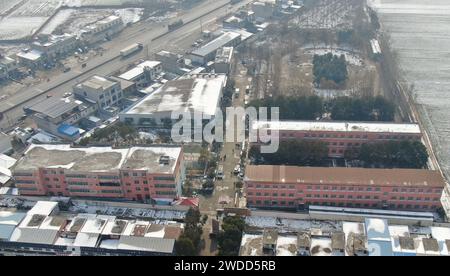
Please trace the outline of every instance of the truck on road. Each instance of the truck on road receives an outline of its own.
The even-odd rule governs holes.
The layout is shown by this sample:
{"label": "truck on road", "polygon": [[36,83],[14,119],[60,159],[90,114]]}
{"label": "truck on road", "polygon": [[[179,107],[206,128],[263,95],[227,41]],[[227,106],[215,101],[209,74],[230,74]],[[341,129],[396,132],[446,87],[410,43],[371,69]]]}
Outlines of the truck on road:
{"label": "truck on road", "polygon": [[143,44],[141,43],[135,43],[121,50],[120,53],[123,58],[130,56],[132,54],[142,50],[143,48]]}
{"label": "truck on road", "polygon": [[172,31],[183,26],[184,23],[183,20],[179,19],[181,20],[179,20],[168,25],[168,30],[171,31]]}

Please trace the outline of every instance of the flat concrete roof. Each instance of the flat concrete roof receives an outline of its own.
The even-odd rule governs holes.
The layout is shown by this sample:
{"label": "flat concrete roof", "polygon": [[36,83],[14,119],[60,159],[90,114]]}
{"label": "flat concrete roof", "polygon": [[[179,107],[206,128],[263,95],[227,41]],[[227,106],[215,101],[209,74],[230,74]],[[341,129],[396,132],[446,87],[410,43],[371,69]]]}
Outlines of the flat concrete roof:
{"label": "flat concrete roof", "polygon": [[201,112],[208,115],[215,116],[216,110],[222,90],[226,83],[227,78],[225,74],[200,74],[186,76],[177,80],[167,82],[167,83],[155,92],[151,94],[138,103],[125,113],[129,115],[136,114],[150,114],[162,112],[170,112],[174,111],[189,112]]}
{"label": "flat concrete roof", "polygon": [[[69,145],[31,145],[22,158],[18,161],[13,170],[22,171],[34,170],[40,168],[60,168],[77,172],[106,172],[122,170],[137,170],[148,171],[152,173],[173,173],[178,159],[181,154],[181,147],[137,147],[118,149],[114,149],[110,147],[99,147],[73,148]],[[161,156],[169,156],[169,165],[162,165],[158,162]]]}
{"label": "flat concrete roof", "polygon": [[79,86],[91,88],[97,90],[101,89],[104,90],[105,90],[117,84],[117,82],[110,80],[104,77],[98,76],[94,76],[79,84],[77,85]]}
{"label": "flat concrete roof", "polygon": [[207,44],[196,50],[191,53],[194,55],[203,57],[212,53],[220,48],[225,46],[225,45],[241,36],[239,33],[233,32],[226,32],[217,38]]}
{"label": "flat concrete roof", "polygon": [[353,185],[376,186],[420,187],[424,188],[429,187],[444,188],[446,184],[444,179],[438,171],[415,169],[376,169],[354,168],[332,168],[310,167],[282,166],[273,166],[269,165],[253,166],[247,166],[245,180],[252,182],[287,183],[292,184],[303,183],[330,185]]}
{"label": "flat concrete roof", "polygon": [[234,47],[223,47],[218,50],[216,56],[215,63],[230,63],[232,58],[233,52]]}
{"label": "flat concrete roof", "polygon": [[387,133],[421,134],[421,132],[419,124],[409,123],[396,123],[364,122],[334,122],[312,121],[255,121],[253,125],[253,129],[266,129],[284,131],[312,131],[335,132],[362,132]]}
{"label": "flat concrete roof", "polygon": [[143,74],[145,70],[145,68],[150,68],[152,69],[162,64],[158,61],[146,61],[140,64],[128,71],[119,76],[119,78],[129,81],[131,81],[135,78]]}

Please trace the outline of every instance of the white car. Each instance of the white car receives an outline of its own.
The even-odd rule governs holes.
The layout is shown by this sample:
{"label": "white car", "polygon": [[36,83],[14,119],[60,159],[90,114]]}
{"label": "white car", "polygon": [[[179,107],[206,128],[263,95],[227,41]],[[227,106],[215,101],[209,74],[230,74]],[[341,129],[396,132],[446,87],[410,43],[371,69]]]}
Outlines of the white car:
{"label": "white car", "polygon": [[234,169],[234,174],[239,174],[241,170],[240,165],[236,165]]}

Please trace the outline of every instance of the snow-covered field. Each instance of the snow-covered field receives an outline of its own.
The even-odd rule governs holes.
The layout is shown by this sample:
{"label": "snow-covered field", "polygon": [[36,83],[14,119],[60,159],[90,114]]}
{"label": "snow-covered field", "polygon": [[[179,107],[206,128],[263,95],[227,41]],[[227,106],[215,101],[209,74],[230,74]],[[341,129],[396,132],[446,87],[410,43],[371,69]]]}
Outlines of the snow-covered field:
{"label": "snow-covered field", "polygon": [[78,35],[83,27],[112,14],[115,14],[121,17],[124,23],[125,24],[138,22],[141,18],[143,13],[143,9],[137,8],[129,8],[125,9],[120,9],[116,10],[108,9],[66,9],[60,10],[56,16],[50,21],[46,25],[41,32],[43,34],[50,34],[54,32],[58,27],[64,25],[62,29],[65,32],[72,33]]}
{"label": "snow-covered field", "polygon": [[48,22],[41,32],[43,34],[51,34],[58,26],[62,24],[71,16],[75,13],[75,10],[71,9],[64,9],[66,10],[61,10],[52,20]]}
{"label": "snow-covered field", "polygon": [[0,39],[10,40],[23,38],[33,34],[50,18],[61,5],[61,0],[27,0],[11,14],[0,21]]}
{"label": "snow-covered field", "polygon": [[[0,0],[0,14],[5,12],[18,5],[18,7],[9,15],[0,20],[0,40],[11,40],[22,39],[32,35],[44,25],[47,21],[61,6],[72,7],[95,6],[111,6],[127,4],[136,4],[142,2],[142,0],[27,0],[22,3],[18,0]],[[50,34],[59,26],[68,20],[72,16],[78,12],[71,9],[63,9],[49,22],[45,26],[42,31],[43,34]],[[140,20],[142,15],[143,9],[131,8],[128,9],[91,11],[95,14],[101,13],[107,11],[111,14],[115,13],[119,15],[123,18],[125,24],[130,23],[134,23]],[[87,24],[78,24],[84,26],[93,22],[87,20]],[[89,15],[85,18],[89,20]],[[67,32],[71,32],[70,28]]]}
{"label": "snow-covered field", "polygon": [[2,15],[6,13],[12,8],[21,2],[23,0],[0,0],[0,15]]}

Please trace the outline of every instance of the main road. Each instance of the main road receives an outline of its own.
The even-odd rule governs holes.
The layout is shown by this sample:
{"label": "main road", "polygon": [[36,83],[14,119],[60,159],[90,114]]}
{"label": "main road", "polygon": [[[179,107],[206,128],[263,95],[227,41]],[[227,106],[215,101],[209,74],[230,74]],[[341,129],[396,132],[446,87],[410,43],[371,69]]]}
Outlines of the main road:
{"label": "main road", "polygon": [[[3,130],[8,130],[18,123],[19,118],[24,114],[23,107],[39,101],[43,99],[49,94],[53,96],[61,96],[65,93],[72,91],[72,87],[79,82],[93,75],[102,75],[107,76],[125,67],[129,64],[150,56],[159,50],[166,49],[171,43],[200,29],[202,23],[210,22],[224,16],[229,13],[233,12],[254,1],[252,0],[244,0],[237,4],[231,5],[229,0],[207,0],[207,1],[185,12],[174,20],[182,19],[186,23],[182,27],[169,33],[166,25],[144,22],[138,23],[125,29],[119,36],[101,46],[107,49],[103,54],[87,61],[87,67],[83,69],[81,66],[73,68],[70,72],[57,75],[48,82],[31,87],[19,92],[0,103],[0,113],[4,116],[0,122],[0,128]],[[121,59],[120,54],[120,50],[135,42],[139,42],[144,44],[144,51],[127,59]]]}

